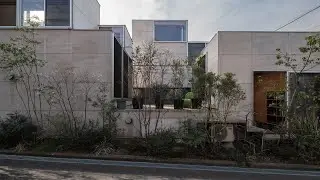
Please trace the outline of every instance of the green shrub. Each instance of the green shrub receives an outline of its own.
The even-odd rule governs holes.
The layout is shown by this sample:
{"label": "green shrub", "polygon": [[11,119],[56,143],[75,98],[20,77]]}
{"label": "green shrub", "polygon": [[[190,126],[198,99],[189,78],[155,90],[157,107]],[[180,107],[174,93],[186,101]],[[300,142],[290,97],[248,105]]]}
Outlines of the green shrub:
{"label": "green shrub", "polygon": [[146,138],[135,138],[127,141],[127,142],[124,146],[129,152],[129,153],[137,155],[143,155],[159,157],[172,157],[174,149],[177,145],[176,140],[177,135],[175,131],[171,130],[163,130],[156,133],[150,135]]}
{"label": "green shrub", "polygon": [[177,135],[175,131],[171,130],[163,130],[161,131],[156,133],[149,136],[146,140],[146,146],[147,154],[152,156],[163,157],[169,157],[173,152],[174,147],[177,145],[176,140]]}
{"label": "green shrub", "polygon": [[9,116],[5,119],[1,120],[0,125],[0,145],[4,148],[11,148],[16,146],[20,143],[29,143],[27,144],[34,143],[38,130],[37,126],[32,123],[31,119],[21,114],[17,113],[12,113],[7,115]]}
{"label": "green shrub", "polygon": [[66,136],[62,135],[56,138],[57,145],[61,147],[60,150],[65,151],[70,151],[87,152],[91,152],[95,150],[95,146],[100,143],[104,141],[107,141],[111,143],[113,139],[113,137],[111,133],[112,132],[107,129],[92,129],[88,128],[83,130],[79,132],[77,136],[74,137],[70,136]]}
{"label": "green shrub", "polygon": [[191,108],[192,106],[192,104],[191,99],[184,99],[184,105],[183,103],[184,108]]}
{"label": "green shrub", "polygon": [[185,99],[193,99],[194,97],[193,92],[189,92],[185,95]]}

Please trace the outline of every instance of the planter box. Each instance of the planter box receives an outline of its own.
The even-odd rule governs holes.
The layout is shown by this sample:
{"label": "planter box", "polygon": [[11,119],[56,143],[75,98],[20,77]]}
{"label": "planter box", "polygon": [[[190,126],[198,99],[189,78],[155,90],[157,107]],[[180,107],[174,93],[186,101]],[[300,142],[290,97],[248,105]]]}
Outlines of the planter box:
{"label": "planter box", "polygon": [[143,109],[144,101],[144,99],[142,98],[138,98],[136,97],[132,99],[132,103],[133,109]]}
{"label": "planter box", "polygon": [[157,98],[156,97],[155,102],[156,109],[163,109],[164,107],[164,100],[160,99],[161,98]]}
{"label": "planter box", "polygon": [[192,107],[192,109],[200,109],[202,104],[202,100],[200,99],[191,99]]}
{"label": "planter box", "polygon": [[174,99],[174,109],[183,109],[184,104],[184,100],[182,99]]}
{"label": "planter box", "polygon": [[117,108],[120,109],[126,109],[127,103],[126,105],[126,100],[117,100]]}

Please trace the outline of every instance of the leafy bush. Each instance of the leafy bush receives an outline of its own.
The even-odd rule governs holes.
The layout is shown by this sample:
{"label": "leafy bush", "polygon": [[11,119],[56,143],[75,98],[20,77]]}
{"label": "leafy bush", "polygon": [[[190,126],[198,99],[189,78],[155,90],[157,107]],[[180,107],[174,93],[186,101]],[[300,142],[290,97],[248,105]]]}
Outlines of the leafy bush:
{"label": "leafy bush", "polygon": [[136,138],[128,140],[124,145],[124,149],[125,147],[129,152],[129,153],[137,155],[144,155],[160,157],[172,157],[174,149],[174,148],[177,144],[176,140],[177,134],[175,131],[171,130],[163,130],[156,133],[152,134],[146,138]]}
{"label": "leafy bush", "polygon": [[184,99],[184,102],[183,107],[186,108],[191,108],[192,106],[192,104],[191,99]]}
{"label": "leafy bush", "polygon": [[37,134],[37,130],[38,130],[37,126],[32,123],[31,119],[21,114],[17,113],[12,113],[7,115],[9,116],[5,119],[1,120],[0,125],[0,145],[4,148],[11,148],[16,146],[21,143],[33,143],[35,140]]}
{"label": "leafy bush", "polygon": [[111,143],[113,137],[110,130],[106,129],[93,129],[87,128],[89,129],[85,129],[78,133],[78,135],[74,137],[67,136],[63,136],[63,135],[56,138],[57,144],[61,147],[60,150],[65,151],[69,151],[69,150],[73,151],[84,152],[90,152],[94,151],[97,144],[101,144],[101,142],[103,142],[107,141]]}
{"label": "leafy bush", "polygon": [[176,144],[176,139],[177,135],[175,131],[169,129],[167,130],[162,130],[149,136],[146,140],[146,150],[148,155],[155,156],[164,157],[168,157],[172,154],[173,150],[177,143]]}
{"label": "leafy bush", "polygon": [[185,99],[193,99],[194,97],[193,92],[189,92],[185,95]]}

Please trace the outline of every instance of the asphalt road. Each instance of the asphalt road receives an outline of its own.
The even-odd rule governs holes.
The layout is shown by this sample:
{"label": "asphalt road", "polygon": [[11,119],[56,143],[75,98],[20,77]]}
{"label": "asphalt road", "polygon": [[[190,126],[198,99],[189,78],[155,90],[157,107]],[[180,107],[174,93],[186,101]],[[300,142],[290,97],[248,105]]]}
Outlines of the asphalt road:
{"label": "asphalt road", "polygon": [[316,171],[304,171],[282,170],[258,169],[213,166],[174,164],[137,162],[115,161],[84,159],[55,158],[45,157],[17,156],[11,155],[0,155],[0,180],[12,179],[25,180],[25,179],[36,180],[36,179],[43,180],[59,179],[80,180],[132,180],[146,179],[155,180],[170,180],[181,179],[198,180],[202,179],[225,180],[281,180],[285,178],[292,180],[309,180],[320,179],[320,172]]}

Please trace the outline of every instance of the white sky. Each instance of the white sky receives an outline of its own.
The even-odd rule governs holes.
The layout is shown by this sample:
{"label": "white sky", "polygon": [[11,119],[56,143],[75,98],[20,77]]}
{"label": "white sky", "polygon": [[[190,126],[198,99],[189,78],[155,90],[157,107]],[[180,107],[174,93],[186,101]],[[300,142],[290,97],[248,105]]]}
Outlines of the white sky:
{"label": "white sky", "polygon": [[[302,14],[315,7],[320,5],[320,0],[98,0],[101,5],[101,24],[126,24],[131,34],[131,24],[132,19],[184,19],[189,20],[189,40],[208,40],[219,30],[268,30],[272,31],[285,24]],[[320,30],[320,8],[283,29],[281,30],[295,30],[299,31]]]}

